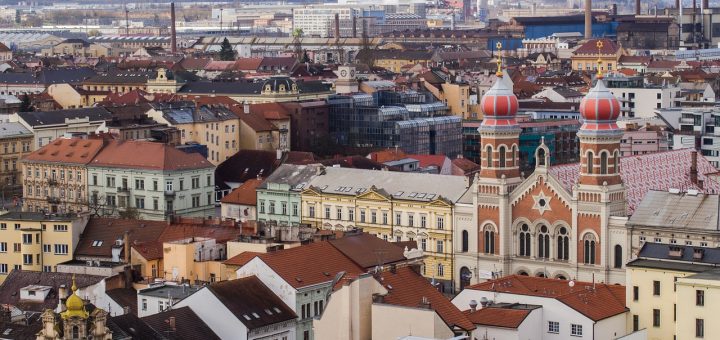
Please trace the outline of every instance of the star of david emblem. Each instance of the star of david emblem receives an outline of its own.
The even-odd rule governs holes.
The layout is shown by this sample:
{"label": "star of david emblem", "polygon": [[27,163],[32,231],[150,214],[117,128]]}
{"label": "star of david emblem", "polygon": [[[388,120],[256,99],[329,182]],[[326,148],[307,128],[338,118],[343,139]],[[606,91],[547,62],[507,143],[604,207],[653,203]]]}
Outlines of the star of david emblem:
{"label": "star of david emblem", "polygon": [[542,191],[537,195],[533,195],[534,204],[532,209],[534,209],[538,210],[541,215],[546,211],[550,211],[551,210],[550,203],[551,197],[546,196],[544,192]]}

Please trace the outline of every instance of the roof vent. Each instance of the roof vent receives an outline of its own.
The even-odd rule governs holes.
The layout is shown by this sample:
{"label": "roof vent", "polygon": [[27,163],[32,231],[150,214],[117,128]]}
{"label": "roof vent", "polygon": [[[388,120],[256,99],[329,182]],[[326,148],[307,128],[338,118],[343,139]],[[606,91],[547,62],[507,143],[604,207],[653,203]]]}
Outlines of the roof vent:
{"label": "roof vent", "polygon": [[669,188],[668,191],[670,194],[678,194],[680,193],[680,189],[674,188]]}

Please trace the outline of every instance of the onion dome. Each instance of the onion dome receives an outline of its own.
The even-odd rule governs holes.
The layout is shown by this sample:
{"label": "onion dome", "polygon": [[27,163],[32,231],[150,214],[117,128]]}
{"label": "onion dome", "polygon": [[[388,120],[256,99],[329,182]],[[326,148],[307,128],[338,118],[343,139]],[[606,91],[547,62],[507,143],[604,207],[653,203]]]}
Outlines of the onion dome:
{"label": "onion dome", "polygon": [[481,107],[485,118],[496,119],[514,119],[518,109],[518,100],[509,86],[500,76],[495,83],[486,93],[481,100]]}
{"label": "onion dome", "polygon": [[620,114],[620,104],[618,100],[605,86],[600,75],[598,78],[596,84],[583,99],[580,104],[580,113],[584,121],[582,130],[611,130],[618,129],[616,121]]}
{"label": "onion dome", "polygon": [[65,319],[72,317],[78,317],[86,319],[89,315],[85,309],[84,305],[84,301],[77,294],[77,287],[75,281],[74,274],[73,276],[73,281],[71,289],[72,293],[66,300],[65,304],[66,308],[65,312],[61,313],[62,317]]}

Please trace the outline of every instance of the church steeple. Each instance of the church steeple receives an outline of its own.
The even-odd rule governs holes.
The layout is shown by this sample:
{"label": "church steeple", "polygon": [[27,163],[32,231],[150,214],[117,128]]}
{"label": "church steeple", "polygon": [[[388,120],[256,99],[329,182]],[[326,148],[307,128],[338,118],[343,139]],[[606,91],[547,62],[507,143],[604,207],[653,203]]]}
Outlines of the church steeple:
{"label": "church steeple", "polygon": [[496,75],[497,79],[495,83],[482,98],[480,105],[484,115],[483,121],[479,129],[481,136],[481,178],[501,179],[520,178],[518,153],[520,128],[515,118],[518,110],[518,100],[508,82],[503,79],[502,58],[500,53],[502,46],[498,41],[497,45],[498,55]]}

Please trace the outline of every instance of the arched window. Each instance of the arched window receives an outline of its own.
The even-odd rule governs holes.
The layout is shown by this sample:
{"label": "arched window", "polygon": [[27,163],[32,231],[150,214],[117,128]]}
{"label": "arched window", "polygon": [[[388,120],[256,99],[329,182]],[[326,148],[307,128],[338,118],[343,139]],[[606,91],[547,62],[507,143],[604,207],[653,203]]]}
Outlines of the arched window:
{"label": "arched window", "polygon": [[79,327],[77,326],[72,326],[72,339],[80,339],[79,331]]}
{"label": "arched window", "polygon": [[504,168],[506,165],[506,150],[505,146],[500,146],[498,150],[499,154],[499,167],[500,167]]}
{"label": "arched window", "polygon": [[608,156],[607,152],[601,152],[600,155],[600,174],[602,174],[604,175],[608,173]]}
{"label": "arched window", "polygon": [[471,283],[472,275],[471,271],[466,267],[462,267],[460,270],[460,286],[461,290],[463,289]]}
{"label": "arched window", "polygon": [[510,161],[511,165],[509,166],[514,167],[516,166],[517,154],[517,146],[515,145],[513,145],[511,151],[511,159]]}
{"label": "arched window", "polygon": [[537,164],[540,166],[546,166],[546,154],[544,149],[543,148],[539,148],[537,154]]}
{"label": "arched window", "polygon": [[548,228],[544,225],[542,225],[539,230],[538,243],[538,258],[550,258],[550,252],[549,248],[550,240],[548,232]]}
{"label": "arched window", "polygon": [[619,174],[620,172],[620,153],[617,151],[615,151],[614,156],[614,172],[615,174]]}
{"label": "arched window", "polygon": [[484,229],[484,253],[489,254],[493,254],[496,252],[494,251],[495,245],[495,235],[493,227],[489,225],[486,225]]}
{"label": "arched window", "polygon": [[442,263],[438,263],[437,266],[437,271],[436,273],[438,277],[443,277],[444,275],[444,267]]}
{"label": "arched window", "polygon": [[593,159],[594,157],[592,151],[588,151],[586,155],[586,170],[588,174],[592,174],[594,169],[593,168]]}
{"label": "arched window", "polygon": [[558,232],[557,253],[557,259],[567,261],[569,258],[569,238],[567,230],[565,227],[561,227]]}
{"label": "arched window", "polygon": [[594,236],[588,232],[584,238],[583,244],[584,258],[584,264],[595,264],[596,257],[595,256],[596,241]]}
{"label": "arched window", "polygon": [[463,230],[462,233],[462,252],[468,252],[469,250],[469,235],[467,230]]}
{"label": "arched window", "polygon": [[491,145],[488,145],[486,148],[486,156],[487,162],[486,166],[489,167],[493,167],[493,150]]}
{"label": "arched window", "polygon": [[518,275],[524,276],[528,276],[528,273],[525,271],[522,270],[518,272]]}
{"label": "arched window", "polygon": [[622,246],[618,244],[619,245],[615,245],[614,250],[614,268],[622,268],[623,262],[622,250]]}
{"label": "arched window", "polygon": [[530,256],[531,252],[531,236],[529,230],[528,224],[523,224],[520,229],[519,236],[519,256]]}

